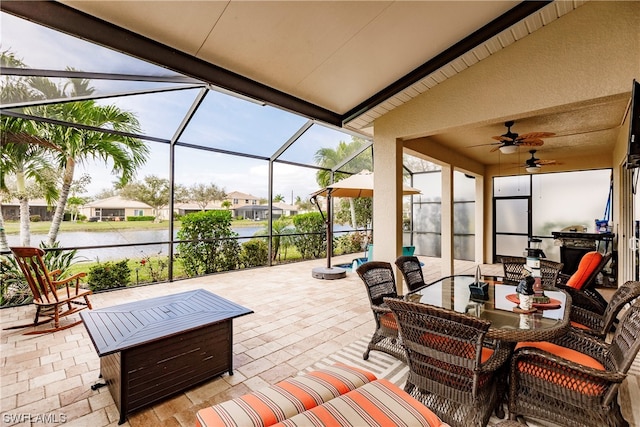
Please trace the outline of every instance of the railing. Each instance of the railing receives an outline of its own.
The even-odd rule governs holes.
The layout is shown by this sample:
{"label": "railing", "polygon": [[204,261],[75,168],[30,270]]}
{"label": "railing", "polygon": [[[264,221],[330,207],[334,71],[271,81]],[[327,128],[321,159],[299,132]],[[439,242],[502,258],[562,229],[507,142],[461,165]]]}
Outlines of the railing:
{"label": "railing", "polygon": [[[87,263],[91,262],[92,266],[101,264],[100,259],[82,261],[82,251],[91,250],[110,250],[123,248],[160,246],[165,248],[172,244],[176,250],[179,244],[216,244],[226,241],[247,241],[255,239],[266,241],[267,247],[269,243],[269,235],[256,235],[252,236],[238,236],[215,239],[163,240],[145,242],[45,248],[45,252],[66,252],[73,251],[77,252],[76,260],[70,270],[71,272],[86,271],[91,267]],[[181,256],[178,251],[174,251],[174,259],[168,261],[168,256],[162,257],[162,252],[150,255],[142,249],[140,258],[131,261],[132,265],[130,276],[127,281],[132,286],[139,286],[157,283],[169,282],[200,276],[193,276],[177,273],[173,265]],[[20,272],[11,264],[12,256],[11,251],[0,251],[4,258],[0,271],[0,308],[26,304],[30,302],[30,292]],[[261,265],[252,265],[251,268],[258,267],[266,267],[284,263],[302,261],[310,259],[321,259],[325,253],[321,253],[317,258],[304,258],[298,257],[286,259],[266,257],[266,262]],[[325,237],[324,231],[314,233],[297,233],[275,234],[271,238],[283,237],[316,236]],[[339,236],[365,232],[370,233],[370,229],[363,230],[352,230],[334,231],[334,237]],[[162,262],[167,264],[158,275],[158,270],[149,272],[148,270],[155,268]],[[227,271],[246,268],[236,259],[236,267]],[[121,260],[111,260],[103,263],[115,264]],[[106,291],[114,289],[99,289],[94,292]],[[364,248],[351,253],[359,253]],[[326,242],[323,242],[324,248],[326,251]],[[10,269],[14,269],[12,277]],[[168,270],[165,276],[164,269]]]}

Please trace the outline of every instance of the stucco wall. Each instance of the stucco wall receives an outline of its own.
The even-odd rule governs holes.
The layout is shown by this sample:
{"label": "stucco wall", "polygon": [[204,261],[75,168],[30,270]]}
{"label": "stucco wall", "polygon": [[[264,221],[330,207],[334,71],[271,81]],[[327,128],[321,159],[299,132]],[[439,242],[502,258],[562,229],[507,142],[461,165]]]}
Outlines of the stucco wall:
{"label": "stucco wall", "polygon": [[[493,123],[505,120],[513,120],[542,112],[551,113],[569,104],[580,104],[595,99],[628,95],[632,80],[640,78],[640,1],[624,2],[588,2],[579,8],[465,70],[376,120],[374,126],[375,135],[374,156],[376,160],[376,186],[384,180],[400,179],[401,172],[394,161],[386,163],[379,159],[395,151],[390,146],[403,145],[416,151],[426,153],[437,161],[484,175],[485,190],[484,236],[492,236],[491,185],[492,169],[452,152],[446,148],[423,143],[419,138],[467,125]],[[576,164],[582,169],[608,167],[618,167],[626,152],[625,129],[621,128],[610,157],[593,158],[576,156]],[[391,258],[399,243],[390,239],[393,234],[388,224],[378,228],[379,222],[374,222],[376,249],[382,240],[389,244],[389,249],[380,248],[381,259]],[[397,202],[397,192],[377,192],[374,201],[374,221],[389,210],[389,206]],[[492,253],[491,239],[485,239],[483,259]]]}
{"label": "stucco wall", "polygon": [[629,92],[632,79],[637,78],[640,67],[640,25],[640,2],[590,2],[465,70],[376,120],[374,127],[375,137],[407,139],[438,133],[447,129],[477,123],[492,122],[530,115],[532,111],[551,111],[555,107]]}

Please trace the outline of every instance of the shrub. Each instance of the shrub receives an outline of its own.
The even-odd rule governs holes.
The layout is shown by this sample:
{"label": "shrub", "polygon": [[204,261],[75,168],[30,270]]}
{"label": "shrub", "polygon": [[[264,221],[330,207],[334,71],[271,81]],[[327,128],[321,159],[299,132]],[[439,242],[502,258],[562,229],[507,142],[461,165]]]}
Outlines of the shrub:
{"label": "shrub", "polygon": [[233,238],[239,236],[231,228],[231,211],[210,211],[193,213],[183,216],[181,223],[181,228],[177,235],[179,240],[188,241],[178,244],[177,249],[186,272],[189,276],[193,276],[237,269],[239,261],[240,244]]}
{"label": "shrub", "polygon": [[128,221],[147,221],[151,222],[155,220],[155,216],[127,216],[126,219]]}
{"label": "shrub", "polygon": [[335,241],[335,248],[343,254],[348,254],[358,252],[364,250],[364,243],[366,235],[364,232],[357,231],[357,232],[350,233],[337,237]]}
{"label": "shrub", "polygon": [[268,245],[264,239],[254,238],[242,244],[242,250],[240,256],[240,261],[243,267],[247,268],[267,265],[268,257]]}
{"label": "shrub", "polygon": [[117,288],[121,287],[125,287],[129,284],[130,280],[131,269],[128,265],[128,259],[117,262],[110,262],[100,263],[90,268],[88,275],[88,284],[90,289],[94,291]]}
{"label": "shrub", "polygon": [[158,282],[162,280],[165,276],[164,271],[168,268],[168,263],[166,259],[159,256],[154,258],[147,256],[140,260],[140,266],[146,270],[150,278],[151,282]]}
{"label": "shrub", "polygon": [[48,246],[43,242],[40,243],[40,248],[46,251],[43,260],[49,271],[60,270],[59,278],[65,278],[69,269],[76,263],[77,253],[77,249],[64,251],[56,250],[47,250],[50,249],[58,249],[61,244],[57,241],[50,246]]}
{"label": "shrub", "polygon": [[40,222],[41,220],[41,216],[36,214],[30,216],[30,221],[33,222]]}
{"label": "shrub", "polygon": [[23,304],[32,301],[32,296],[28,285],[14,258],[0,255],[0,305],[5,306]]}
{"label": "shrub", "polygon": [[319,212],[312,212],[297,215],[293,217],[293,223],[295,227],[295,232],[302,235],[291,236],[292,241],[300,253],[303,259],[310,259],[323,257],[326,251],[326,233],[324,220],[322,216]]}

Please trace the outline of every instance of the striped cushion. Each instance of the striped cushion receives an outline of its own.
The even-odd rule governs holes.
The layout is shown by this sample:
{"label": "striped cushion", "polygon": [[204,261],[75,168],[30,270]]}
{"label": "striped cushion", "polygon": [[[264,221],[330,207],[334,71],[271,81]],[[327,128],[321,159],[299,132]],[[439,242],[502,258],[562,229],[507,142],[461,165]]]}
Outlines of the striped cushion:
{"label": "striped cushion", "polygon": [[389,381],[384,379],[380,379],[365,385],[357,389],[314,408],[286,420],[274,426],[283,427],[310,426],[389,426],[442,427],[446,426],[432,411]]}
{"label": "striped cushion", "polygon": [[267,388],[198,411],[196,418],[196,427],[228,426],[257,427],[269,426],[306,410],[314,407],[359,387],[376,379],[374,375],[366,371],[340,364],[336,364],[304,375],[285,380]]}

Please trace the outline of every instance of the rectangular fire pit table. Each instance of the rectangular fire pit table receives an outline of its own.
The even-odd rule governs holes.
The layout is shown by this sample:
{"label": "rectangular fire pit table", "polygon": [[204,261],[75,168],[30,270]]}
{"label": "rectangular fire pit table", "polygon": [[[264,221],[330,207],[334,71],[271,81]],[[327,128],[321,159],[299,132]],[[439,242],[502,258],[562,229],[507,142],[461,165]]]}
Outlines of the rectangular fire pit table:
{"label": "rectangular fire pit table", "polygon": [[253,311],[205,290],[201,289],[104,308],[85,311],[80,313],[89,334],[100,358],[101,374],[112,395],[120,413],[119,425],[123,423],[129,413],[223,373],[233,374],[232,367],[232,319],[249,314]]}

